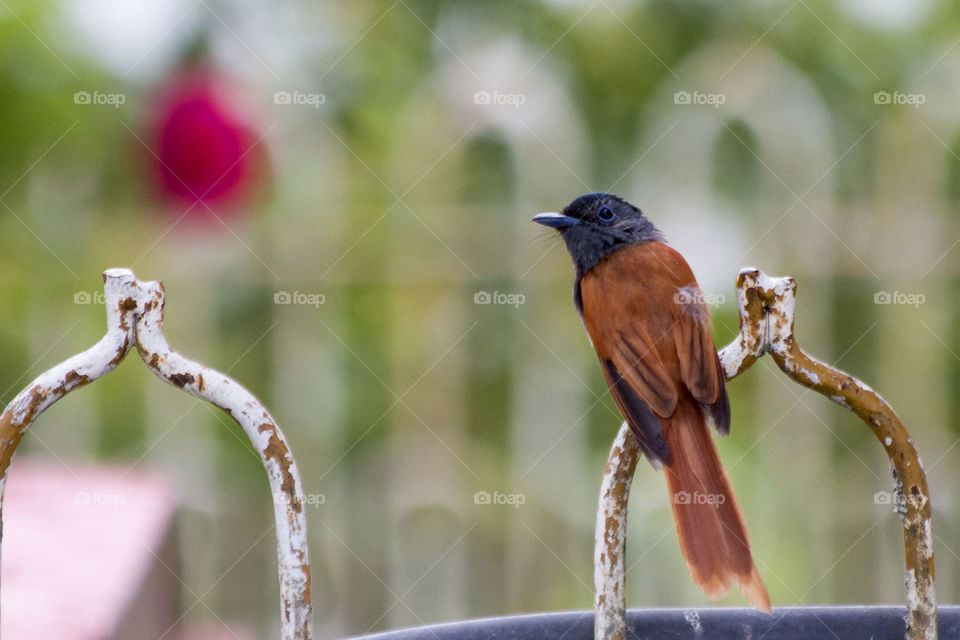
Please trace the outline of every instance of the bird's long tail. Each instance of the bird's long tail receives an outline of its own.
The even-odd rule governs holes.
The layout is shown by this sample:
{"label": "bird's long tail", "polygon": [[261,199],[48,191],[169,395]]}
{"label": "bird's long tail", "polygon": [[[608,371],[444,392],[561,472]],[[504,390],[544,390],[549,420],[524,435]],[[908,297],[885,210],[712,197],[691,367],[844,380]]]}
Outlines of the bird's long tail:
{"label": "bird's long tail", "polygon": [[737,504],[725,471],[722,466],[702,409],[692,397],[680,400],[674,415],[664,423],[664,433],[674,460],[665,469],[676,529],[689,572],[694,580],[711,599],[718,599],[726,595],[731,584],[735,584],[755,608],[771,613],[769,596],[753,561],[743,517]]}

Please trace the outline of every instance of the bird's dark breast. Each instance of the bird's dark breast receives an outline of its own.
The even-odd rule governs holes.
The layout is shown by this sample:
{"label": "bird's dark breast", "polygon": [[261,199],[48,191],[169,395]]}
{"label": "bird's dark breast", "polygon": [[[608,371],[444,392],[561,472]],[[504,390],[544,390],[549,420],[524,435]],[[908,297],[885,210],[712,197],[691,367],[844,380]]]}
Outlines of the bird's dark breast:
{"label": "bird's dark breast", "polygon": [[621,249],[630,247],[631,245],[615,235],[612,230],[582,225],[571,227],[563,233],[563,237],[573,261],[578,278],[592,269],[603,259]]}

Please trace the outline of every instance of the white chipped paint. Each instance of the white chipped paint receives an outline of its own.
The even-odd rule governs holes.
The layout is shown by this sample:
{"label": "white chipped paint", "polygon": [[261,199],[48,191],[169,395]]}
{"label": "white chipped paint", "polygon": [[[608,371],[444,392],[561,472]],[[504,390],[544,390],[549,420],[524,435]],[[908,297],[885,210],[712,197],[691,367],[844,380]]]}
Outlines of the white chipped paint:
{"label": "white chipped paint", "polygon": [[758,286],[763,289],[770,291],[775,289],[783,278],[780,278],[768,276],[764,273],[762,271],[756,270],[755,279]]}
{"label": "white chipped paint", "polygon": [[[630,481],[623,484],[622,502],[616,499],[617,478],[620,471],[629,467],[631,461],[624,453],[627,440],[634,436],[624,421],[612,446],[602,481],[595,530],[594,569],[595,601],[595,640],[606,640],[618,635],[625,636],[626,623],[625,619],[626,603],[625,591],[626,573],[626,550],[627,502],[629,495]],[[613,535],[608,536],[608,524],[610,520],[616,522]]]}
{"label": "white chipped paint", "polygon": [[[154,374],[168,382],[227,411],[239,424],[260,457],[267,473],[273,498],[281,595],[281,636],[283,640],[308,640],[311,636],[311,608],[305,597],[309,584],[309,554],[302,484],[296,463],[284,436],[274,419],[256,397],[240,384],[225,375],[182,356],[170,347],[162,331],[164,291],[160,283],[148,282],[141,285],[141,297],[144,305],[152,300],[157,303],[138,317],[135,335],[140,356]],[[294,495],[291,502],[283,488],[285,483],[291,483]],[[270,443],[279,444],[284,452],[283,459],[277,460],[278,448]]]}
{"label": "white chipped paint", "polygon": [[720,361],[726,377],[729,379],[735,376],[740,370],[749,353],[738,340],[720,351],[719,354]]}
{"label": "white chipped paint", "polygon": [[916,575],[914,569],[908,569],[905,573],[906,597],[906,603],[908,611],[917,609],[919,604]]}
{"label": "white chipped paint", "polygon": [[[906,602],[908,613],[908,623],[912,616],[908,612],[913,612],[924,618],[935,620],[936,614],[936,604],[935,593],[931,585],[920,585],[914,569],[910,569],[905,572]],[[936,624],[932,624],[923,629],[920,637],[924,640],[936,640],[937,636]],[[911,636],[908,630],[908,638]]]}
{"label": "white chipped paint", "polygon": [[843,396],[836,395],[832,395],[828,398],[837,404],[838,404],[848,409],[852,410],[852,406],[848,402]]}
{"label": "white chipped paint", "polygon": [[684,611],[684,618],[690,627],[692,632],[698,635],[702,634],[703,630],[701,620],[698,612],[694,610]]}
{"label": "white chipped paint", "polygon": [[862,390],[867,392],[871,394],[875,394],[876,393],[870,386],[863,382],[855,379],[855,384]]}
{"label": "white chipped paint", "polygon": [[[29,425],[26,421],[33,405],[33,419],[77,386],[76,382],[82,377],[91,381],[113,370],[132,345],[133,325],[132,312],[120,310],[120,301],[127,298],[132,293],[133,273],[126,270],[111,270],[105,273],[105,298],[107,302],[107,332],[102,339],[89,349],[72,357],[39,375],[7,405],[4,414],[10,413],[14,424],[26,429]],[[35,403],[35,397],[44,396],[40,402]]]}
{"label": "white chipped paint", "polygon": [[893,443],[893,439],[889,436],[884,437],[884,442],[885,446],[890,447]]}
{"label": "white chipped paint", "polygon": [[[92,381],[112,371],[129,350],[133,341],[133,314],[131,310],[126,311],[120,310],[120,302],[133,294],[133,273],[126,270],[115,269],[105,273],[105,299],[107,303],[107,332],[102,339],[89,349],[72,357],[39,375],[6,406],[5,413],[10,413],[13,423],[23,429],[27,428],[29,415],[32,407],[34,419],[67,393],[78,386],[76,382],[83,378]],[[39,397],[44,398],[38,402],[34,400]]]}

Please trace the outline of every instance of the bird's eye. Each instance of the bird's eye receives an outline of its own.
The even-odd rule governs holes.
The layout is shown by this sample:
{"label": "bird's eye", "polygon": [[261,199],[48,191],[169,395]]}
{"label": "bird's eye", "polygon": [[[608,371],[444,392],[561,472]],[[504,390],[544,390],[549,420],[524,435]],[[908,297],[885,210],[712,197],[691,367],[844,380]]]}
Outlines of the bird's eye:
{"label": "bird's eye", "polygon": [[606,206],[600,206],[597,211],[596,215],[599,220],[606,222],[612,221],[616,217],[614,212],[610,208]]}

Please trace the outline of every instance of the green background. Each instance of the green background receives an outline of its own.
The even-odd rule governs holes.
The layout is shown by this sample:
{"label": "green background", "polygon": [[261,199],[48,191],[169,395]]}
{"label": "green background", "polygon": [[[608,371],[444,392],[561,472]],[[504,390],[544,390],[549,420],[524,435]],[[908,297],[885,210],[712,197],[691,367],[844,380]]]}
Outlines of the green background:
{"label": "green background", "polygon": [[[956,602],[960,588],[960,521],[956,515],[960,376],[960,216],[960,9],[951,2],[545,2],[294,2],[234,1],[121,3],[6,1],[0,8],[0,384],[4,403],[46,368],[91,345],[103,332],[103,309],[74,303],[76,293],[98,291],[101,270],[122,265],[166,284],[166,333],[176,349],[241,381],[266,403],[290,439],[307,491],[324,502],[309,509],[317,638],[462,618],[591,606],[593,520],[600,475],[619,420],[570,299],[572,269],[563,246],[528,219],[588,191],[611,190],[640,205],[691,264],[712,307],[715,341],[724,345],[736,333],[735,277],[745,265],[798,279],[797,336],[808,352],[859,377],[883,394],[910,429],[930,475],[940,602]],[[719,446],[750,529],[755,556],[775,606],[904,601],[900,519],[873,495],[893,487],[881,446],[852,414],[790,382],[766,358],[729,385],[734,428]],[[270,499],[260,463],[227,417],[156,381],[138,362],[126,362],[113,375],[52,408],[27,434],[20,455],[55,456],[68,466],[93,461],[167,474],[180,494],[185,609],[198,595],[222,619],[269,637],[279,624]],[[243,208],[199,224],[154,197],[146,132],[155,93],[199,40],[260,137],[257,150],[269,163],[269,188]],[[676,543],[663,477],[641,462],[631,504],[629,606],[708,606],[687,575]],[[74,104],[76,91],[123,94],[122,106]],[[523,495],[520,507],[474,504],[477,491]],[[279,291],[324,295],[320,306],[273,304]],[[320,106],[276,104],[277,91],[324,95]],[[475,304],[479,292],[521,294],[522,305]],[[922,295],[922,304],[875,304],[876,293]],[[190,618],[212,618],[206,607],[194,606]],[[477,92],[504,97],[487,105]],[[720,604],[744,605],[738,594]]]}

